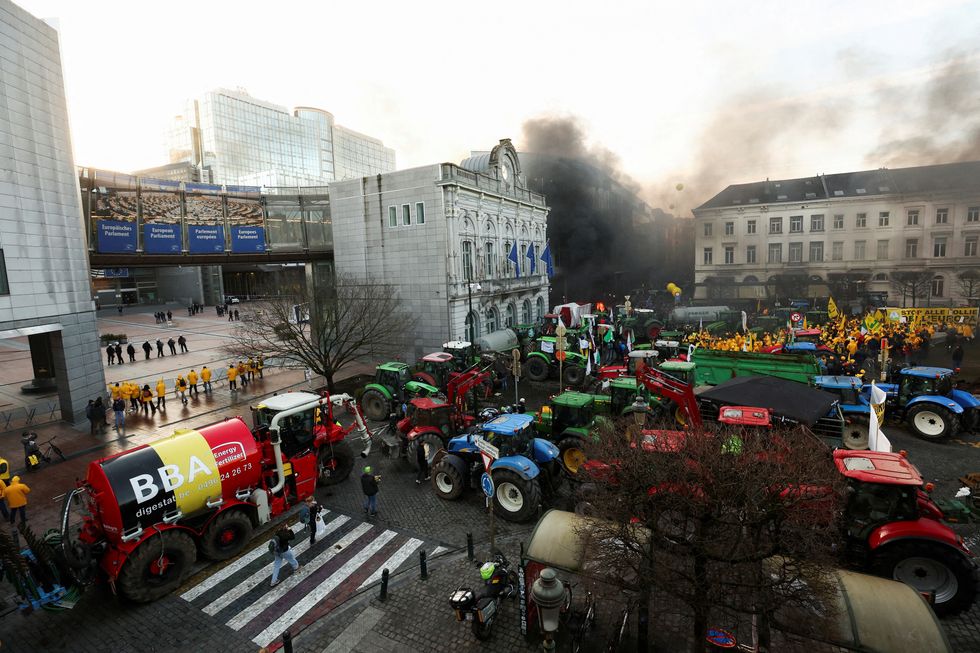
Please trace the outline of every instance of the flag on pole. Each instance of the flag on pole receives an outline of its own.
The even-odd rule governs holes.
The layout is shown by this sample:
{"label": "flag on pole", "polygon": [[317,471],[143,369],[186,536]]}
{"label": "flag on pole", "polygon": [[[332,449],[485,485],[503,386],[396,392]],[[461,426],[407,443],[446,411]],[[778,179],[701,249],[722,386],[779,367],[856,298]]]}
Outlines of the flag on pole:
{"label": "flag on pole", "polygon": [[884,420],[885,404],[887,397],[886,393],[883,391],[872,381],[869,399],[870,407],[869,416],[870,420],[869,425],[869,438],[868,449],[872,451],[891,451],[891,445],[887,438],[881,430],[881,425]]}
{"label": "flag on pole", "polygon": [[827,310],[828,318],[832,320],[836,319],[840,313],[837,306],[832,297],[830,297],[828,301]]}
{"label": "flag on pole", "polygon": [[516,240],[512,245],[511,250],[507,258],[514,263],[515,267],[515,278],[520,278],[520,270],[519,265],[518,250]]}
{"label": "flag on pole", "polygon": [[587,363],[585,372],[587,376],[591,375],[592,369],[592,357],[590,356],[586,356]]}
{"label": "flag on pole", "polygon": [[536,270],[536,260],[534,246],[533,242],[529,243],[527,251],[525,256],[529,259],[530,265],[530,274],[533,275]]}
{"label": "flag on pole", "polygon": [[554,270],[553,265],[552,256],[550,252],[550,241],[548,241],[543,249],[541,254],[540,259],[545,262],[547,275],[549,278],[554,276]]}
{"label": "flag on pole", "polygon": [[748,333],[747,322],[747,315],[746,311],[741,311],[741,319],[742,329],[744,333]]}
{"label": "flag on pole", "polygon": [[632,344],[631,330],[627,330],[626,347],[628,352],[632,351]]}

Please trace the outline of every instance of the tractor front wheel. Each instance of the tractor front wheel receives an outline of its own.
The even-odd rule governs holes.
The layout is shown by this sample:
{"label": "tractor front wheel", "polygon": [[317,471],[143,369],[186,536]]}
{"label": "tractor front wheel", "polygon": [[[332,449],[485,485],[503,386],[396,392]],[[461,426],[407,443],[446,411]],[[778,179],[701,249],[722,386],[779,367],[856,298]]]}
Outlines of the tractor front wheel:
{"label": "tractor front wheel", "polygon": [[564,385],[571,387],[580,387],[586,378],[585,368],[578,365],[569,365],[564,367],[563,372],[562,371]]}
{"label": "tractor front wheel", "polygon": [[907,421],[911,427],[914,434],[923,439],[933,441],[941,441],[957,433],[957,417],[947,409],[933,404],[919,404],[912,407],[908,412]]}
{"label": "tractor front wheel", "polygon": [[850,417],[845,425],[842,437],[844,449],[853,450],[867,450],[869,446],[869,431],[870,427],[868,418],[863,417]]}
{"label": "tractor front wheel", "polygon": [[388,419],[390,412],[391,404],[388,398],[378,390],[371,388],[364,392],[361,399],[361,405],[365,415],[369,419],[375,421],[382,421]]}
{"label": "tractor front wheel", "polygon": [[534,518],[541,502],[542,496],[540,485],[535,479],[524,480],[517,473],[507,470],[499,470],[493,473],[495,492],[493,505],[496,514],[507,521],[516,522],[524,522]]}
{"label": "tractor front wheel", "polygon": [[131,601],[143,603],[156,600],[170,593],[182,584],[191,573],[196,557],[196,549],[194,541],[188,533],[170,528],[144,540],[127,559],[118,578],[118,586],[121,594]]}
{"label": "tractor front wheel", "polygon": [[573,436],[565,436],[557,444],[560,454],[560,459],[562,468],[571,475],[576,475],[587,458],[582,447],[582,442],[580,438]]}
{"label": "tractor front wheel", "polygon": [[550,372],[550,367],[546,361],[539,357],[533,357],[528,360],[524,367],[525,374],[530,381],[542,382],[547,380]]}
{"label": "tractor front wheel", "polygon": [[225,510],[213,520],[207,528],[200,542],[201,550],[205,557],[212,560],[224,560],[235,556],[241,551],[251,538],[253,529],[251,520],[241,509]]}
{"label": "tractor front wheel", "polygon": [[355,456],[347,441],[341,441],[331,444],[325,444],[319,451],[317,456],[318,468],[317,484],[322,487],[338,484],[348,478],[354,466]]}
{"label": "tractor front wheel", "polygon": [[952,615],[969,608],[973,603],[977,590],[977,568],[961,554],[938,544],[921,541],[907,541],[886,546],[872,561],[872,571],[878,575],[905,583],[920,593],[935,593],[934,611],[940,616]]}
{"label": "tractor front wheel", "polygon": [[433,487],[437,495],[442,499],[451,501],[459,498],[464,489],[463,477],[457,468],[449,461],[447,456],[442,459],[431,469],[432,483]]}

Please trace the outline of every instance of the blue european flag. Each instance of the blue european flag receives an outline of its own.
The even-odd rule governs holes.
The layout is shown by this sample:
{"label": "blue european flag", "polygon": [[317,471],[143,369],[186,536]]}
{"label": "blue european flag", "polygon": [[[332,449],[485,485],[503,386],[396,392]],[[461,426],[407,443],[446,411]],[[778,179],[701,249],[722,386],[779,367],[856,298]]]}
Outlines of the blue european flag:
{"label": "blue european flag", "polygon": [[536,270],[536,260],[534,246],[533,242],[529,244],[526,255],[530,262],[530,274],[534,274]]}
{"label": "blue european flag", "polygon": [[552,257],[550,251],[550,242],[551,241],[547,242],[545,247],[541,254],[540,259],[545,262],[547,275],[549,278],[554,276],[554,271]]}
{"label": "blue european flag", "polygon": [[520,277],[519,261],[518,256],[518,250],[516,240],[512,246],[511,250],[507,258],[515,264],[515,270],[516,278]]}

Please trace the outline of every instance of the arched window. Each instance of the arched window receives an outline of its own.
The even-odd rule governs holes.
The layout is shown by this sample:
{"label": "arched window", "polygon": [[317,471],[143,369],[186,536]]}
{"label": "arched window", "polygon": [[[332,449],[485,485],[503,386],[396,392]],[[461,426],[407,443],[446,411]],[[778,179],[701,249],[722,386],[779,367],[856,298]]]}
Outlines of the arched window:
{"label": "arched window", "polygon": [[758,279],[756,276],[752,275],[748,275],[743,278],[743,283],[749,284],[749,283],[753,284],[758,283]]}
{"label": "arched window", "polygon": [[470,241],[462,241],[461,245],[462,257],[462,271],[463,280],[470,281],[474,278],[473,273],[473,243]]}
{"label": "arched window", "polygon": [[514,327],[516,323],[515,321],[516,313],[515,305],[512,303],[508,303],[505,309],[505,327],[510,328]]}
{"label": "arched window", "polygon": [[487,278],[492,278],[496,277],[496,253],[494,248],[494,244],[491,240],[485,243],[485,255],[486,269],[485,273]]}
{"label": "arched window", "polygon": [[508,240],[504,242],[504,246],[501,255],[504,259],[504,265],[505,275],[509,276],[513,274],[513,263],[510,259],[510,254],[512,247],[512,241]]}
{"label": "arched window", "polygon": [[479,324],[479,319],[475,311],[467,314],[465,324],[466,336],[469,342],[474,342],[480,337]]}
{"label": "arched window", "polygon": [[498,311],[492,307],[487,309],[485,319],[487,333],[491,333],[498,329]]}
{"label": "arched window", "polygon": [[886,281],[889,279],[888,278],[887,274],[883,273],[878,273],[874,275],[873,280],[876,281]]}
{"label": "arched window", "polygon": [[536,301],[536,313],[535,320],[539,321],[543,320],[545,313],[545,302],[542,297],[538,297]]}
{"label": "arched window", "polygon": [[931,293],[932,297],[944,297],[944,277],[941,275],[937,275],[933,277],[932,282]]}
{"label": "arched window", "polygon": [[529,299],[525,299],[522,304],[521,319],[521,324],[530,324],[532,321],[531,310],[531,303]]}

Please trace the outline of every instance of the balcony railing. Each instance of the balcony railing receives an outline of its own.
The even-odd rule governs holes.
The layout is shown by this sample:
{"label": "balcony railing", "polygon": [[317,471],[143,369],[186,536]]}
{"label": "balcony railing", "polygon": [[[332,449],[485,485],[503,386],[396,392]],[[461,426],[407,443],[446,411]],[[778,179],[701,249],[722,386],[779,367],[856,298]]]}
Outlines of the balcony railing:
{"label": "balcony railing", "polygon": [[512,185],[508,187],[502,180],[486,175],[464,169],[452,164],[443,164],[441,176],[443,182],[452,181],[478,190],[482,190],[513,198],[543,208],[547,206],[545,197],[528,189],[520,188]]}

